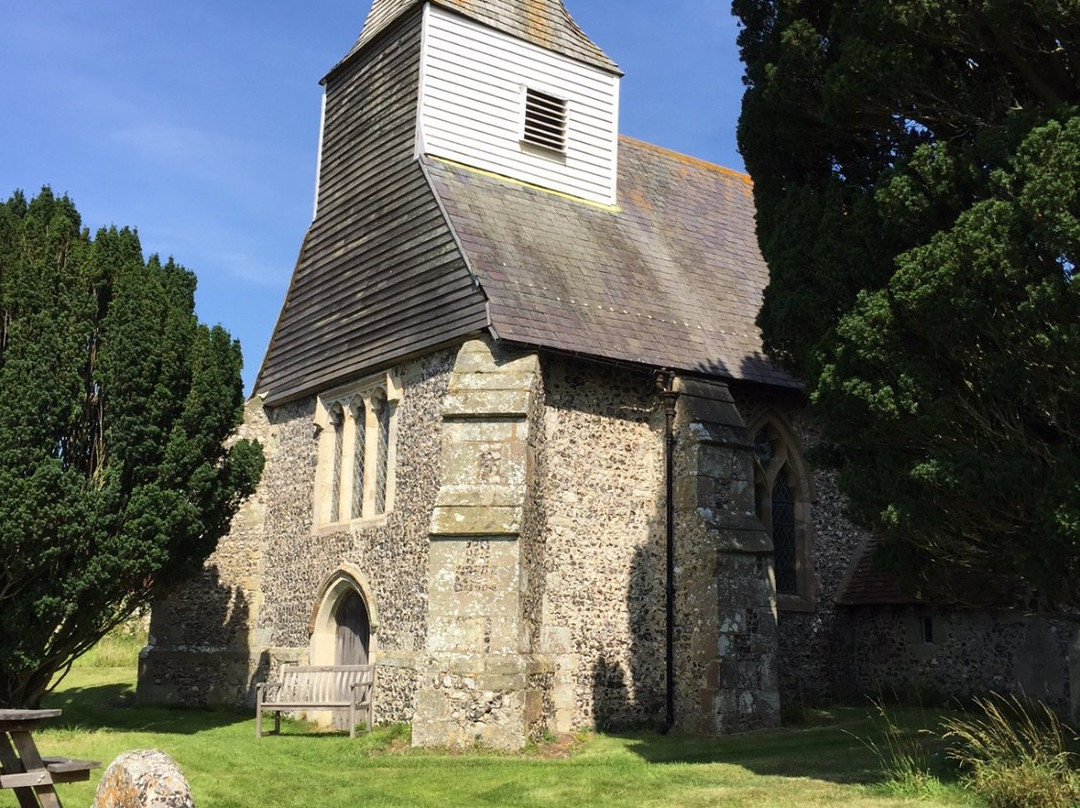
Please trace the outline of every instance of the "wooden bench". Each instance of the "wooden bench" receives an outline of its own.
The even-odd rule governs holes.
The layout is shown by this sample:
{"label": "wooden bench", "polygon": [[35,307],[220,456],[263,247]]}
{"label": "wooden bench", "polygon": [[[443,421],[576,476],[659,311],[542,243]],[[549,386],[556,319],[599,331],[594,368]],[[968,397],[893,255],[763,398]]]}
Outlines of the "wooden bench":
{"label": "wooden bench", "polygon": [[369,732],[372,725],[372,696],[375,669],[373,665],[305,666],[290,665],[281,667],[279,681],[258,684],[256,688],[257,710],[255,734],[258,739],[262,737],[262,714],[264,710],[274,712],[274,734],[280,734],[280,717],[282,711],[306,710],[348,710],[350,737],[354,737],[358,715],[363,718]]}
{"label": "wooden bench", "polygon": [[97,761],[72,759],[60,757],[42,757],[44,769],[8,774],[0,774],[0,786],[7,788],[16,788],[61,783],[79,782],[88,780],[92,769],[100,768],[101,763]]}

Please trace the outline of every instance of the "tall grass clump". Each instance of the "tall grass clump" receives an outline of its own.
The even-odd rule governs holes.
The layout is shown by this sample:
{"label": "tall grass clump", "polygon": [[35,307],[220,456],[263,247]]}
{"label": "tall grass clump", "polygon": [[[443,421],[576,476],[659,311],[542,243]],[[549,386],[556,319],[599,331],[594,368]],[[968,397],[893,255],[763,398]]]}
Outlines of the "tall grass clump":
{"label": "tall grass clump", "polygon": [[1069,808],[1080,803],[1080,781],[1074,768],[1074,754],[1067,748],[1067,739],[1072,733],[1045,704],[992,694],[988,697],[974,700],[980,716],[945,719],[942,725],[944,739],[950,743],[948,755],[960,763],[964,783],[985,799],[991,808]]}
{"label": "tall grass clump", "polygon": [[924,726],[913,728],[892,715],[882,699],[871,700],[876,716],[875,725],[878,731],[875,737],[858,739],[875,754],[883,771],[887,790],[898,795],[918,797],[929,796],[941,787],[940,779],[934,774],[930,743],[935,737],[933,732]]}
{"label": "tall grass clump", "polygon": [[141,618],[135,617],[104,636],[80,658],[79,664],[83,667],[98,668],[131,667],[137,665],[139,651],[146,645],[147,637]]}

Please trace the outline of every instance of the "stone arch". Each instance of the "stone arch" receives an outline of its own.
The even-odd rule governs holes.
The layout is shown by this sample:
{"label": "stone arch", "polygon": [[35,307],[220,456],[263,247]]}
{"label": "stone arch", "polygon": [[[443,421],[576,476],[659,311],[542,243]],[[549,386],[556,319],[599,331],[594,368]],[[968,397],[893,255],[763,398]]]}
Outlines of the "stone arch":
{"label": "stone arch", "polygon": [[366,611],[368,635],[367,655],[369,663],[373,663],[377,649],[378,617],[375,599],[371,588],[362,572],[355,564],[345,562],[325,578],[317,591],[308,628],[310,637],[310,660],[312,665],[330,665],[335,663],[335,653],[338,634],[338,619],[339,607],[352,595],[357,596]]}

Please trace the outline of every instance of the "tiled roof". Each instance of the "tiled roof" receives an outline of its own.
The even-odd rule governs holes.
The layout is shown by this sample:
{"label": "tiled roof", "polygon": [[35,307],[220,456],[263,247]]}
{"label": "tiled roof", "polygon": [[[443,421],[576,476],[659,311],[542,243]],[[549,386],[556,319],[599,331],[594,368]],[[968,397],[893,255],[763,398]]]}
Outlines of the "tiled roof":
{"label": "tiled roof", "polygon": [[851,606],[898,605],[915,605],[923,602],[903,592],[893,574],[879,568],[874,562],[874,554],[881,541],[875,537],[868,537],[860,547],[845,579],[841,585],[836,601],[840,605]]}
{"label": "tiled roof", "polygon": [[798,384],[764,357],[755,318],[768,272],[757,247],[751,182],[747,176],[626,138],[620,138],[618,209],[606,208],[430,158],[423,159],[467,259],[488,298],[491,327],[499,339],[603,358],[792,387]]}
{"label": "tiled roof", "polygon": [[[615,63],[583,33],[567,12],[561,0],[431,0],[436,4],[524,40],[608,71],[619,72]],[[369,41],[380,31],[411,8],[421,4],[423,0],[374,0],[360,36],[350,54]]]}

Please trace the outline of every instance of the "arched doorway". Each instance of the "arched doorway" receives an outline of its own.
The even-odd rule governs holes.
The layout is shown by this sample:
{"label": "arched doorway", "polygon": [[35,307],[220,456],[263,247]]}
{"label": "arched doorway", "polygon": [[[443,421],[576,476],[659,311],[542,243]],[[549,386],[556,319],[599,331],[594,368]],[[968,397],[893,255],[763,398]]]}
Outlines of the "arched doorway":
{"label": "arched doorway", "polygon": [[346,590],[340,598],[334,610],[333,620],[335,624],[335,665],[368,665],[370,654],[370,621],[364,601],[356,590]]}
{"label": "arched doorway", "polygon": [[[310,664],[318,665],[375,664],[377,649],[377,613],[373,594],[357,565],[345,562],[325,578],[316,594],[309,629],[311,638],[310,651]],[[307,715],[325,726],[331,723],[340,728],[346,728],[347,715],[337,716],[327,712]]]}

